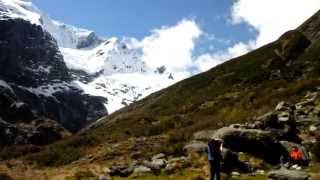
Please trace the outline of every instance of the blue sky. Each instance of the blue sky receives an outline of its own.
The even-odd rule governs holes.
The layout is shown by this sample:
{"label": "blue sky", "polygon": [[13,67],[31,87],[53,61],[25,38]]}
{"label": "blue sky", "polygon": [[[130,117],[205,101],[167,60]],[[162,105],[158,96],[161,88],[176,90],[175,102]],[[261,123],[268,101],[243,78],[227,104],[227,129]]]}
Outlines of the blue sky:
{"label": "blue sky", "polygon": [[282,34],[287,31],[295,28],[320,9],[320,0],[314,0],[195,0],[76,0],[32,0],[35,5],[53,19],[69,24],[95,31],[98,35],[106,37],[131,37],[136,39],[143,46],[143,50],[146,56],[156,65],[161,65],[154,62],[164,61],[165,65],[176,68],[185,69],[192,67],[199,72],[207,70],[220,63],[259,47],[276,39]]}
{"label": "blue sky", "polygon": [[[228,21],[233,1],[231,0],[167,0],[89,0],[91,1],[81,0],[76,1],[68,0],[58,1],[40,0],[33,0],[34,4],[53,18],[69,24],[93,30],[98,34],[102,36],[133,37],[140,39],[149,35],[151,30],[157,28],[164,26],[172,26],[183,19],[188,18],[193,18],[205,33],[214,35],[224,40],[233,42],[244,41],[254,37],[255,34],[248,30],[248,25],[244,24],[240,24],[236,26],[231,25]],[[229,45],[223,41],[211,40],[204,37],[197,47],[198,51],[209,51],[209,43],[211,48],[219,49],[224,48]]]}

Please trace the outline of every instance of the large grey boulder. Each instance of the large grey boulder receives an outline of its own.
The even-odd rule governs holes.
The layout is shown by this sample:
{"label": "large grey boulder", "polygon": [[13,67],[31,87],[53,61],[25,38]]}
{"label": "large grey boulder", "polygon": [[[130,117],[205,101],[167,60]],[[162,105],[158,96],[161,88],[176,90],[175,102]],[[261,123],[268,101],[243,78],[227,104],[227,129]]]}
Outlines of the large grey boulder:
{"label": "large grey boulder", "polygon": [[245,129],[237,128],[225,127],[216,131],[213,137],[215,138],[219,138],[224,140],[224,147],[238,152],[245,152],[256,156],[262,158],[266,161],[272,163],[278,163],[281,156],[286,155],[287,152],[285,148],[278,142],[283,136],[282,132],[268,131],[253,129]]}
{"label": "large grey boulder", "polygon": [[154,159],[151,161],[143,161],[142,164],[144,166],[151,169],[151,170],[155,171],[159,171],[167,165],[167,161],[164,159]]}
{"label": "large grey boulder", "polygon": [[153,171],[149,168],[144,166],[138,166],[134,168],[134,173],[143,174],[147,173],[151,173]]}
{"label": "large grey boulder", "polygon": [[193,134],[193,138],[194,140],[203,141],[209,141],[212,137],[216,130],[202,130],[204,131],[199,131]]}
{"label": "large grey boulder", "polygon": [[268,178],[274,180],[307,180],[309,179],[309,175],[306,172],[293,170],[283,169],[278,170],[272,171],[268,173]]}

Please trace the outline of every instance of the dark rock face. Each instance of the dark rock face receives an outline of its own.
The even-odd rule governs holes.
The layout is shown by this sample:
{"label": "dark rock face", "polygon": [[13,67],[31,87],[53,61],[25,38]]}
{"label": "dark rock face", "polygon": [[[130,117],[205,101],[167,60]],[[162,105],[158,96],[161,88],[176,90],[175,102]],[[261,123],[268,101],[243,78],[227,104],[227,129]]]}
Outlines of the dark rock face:
{"label": "dark rock face", "polygon": [[6,122],[0,119],[0,133],[1,137],[0,142],[0,146],[11,145],[19,145],[28,144],[43,145],[48,144],[61,139],[72,134],[64,128],[57,122],[46,118],[38,118],[38,119],[31,121],[33,122],[15,124]]}
{"label": "dark rock face", "polygon": [[103,74],[104,71],[102,70],[98,72],[93,74],[89,74],[86,72],[82,70],[80,70],[70,69],[70,72],[73,79],[78,80],[81,82],[86,84],[93,81],[94,79]]}
{"label": "dark rock face", "polygon": [[0,79],[11,82],[17,82],[22,86],[34,87],[51,82],[54,80],[69,81],[70,77],[62,56],[57,47],[56,41],[46,32],[39,26],[33,25],[26,21],[18,19],[0,20],[0,55]]}
{"label": "dark rock face", "polygon": [[[63,138],[59,132],[65,132],[65,128],[73,132],[78,131],[92,121],[96,120],[107,113],[103,103],[105,103],[106,99],[87,95],[74,83],[72,82],[73,78],[69,70],[65,64],[56,42],[48,32],[44,31],[41,27],[20,19],[0,20],[0,118],[2,118],[0,125],[1,145],[12,144],[24,144],[26,143],[43,144]],[[40,117],[46,117],[45,120],[34,120]],[[48,117],[53,120],[47,120]]]}
{"label": "dark rock face", "polygon": [[19,128],[27,132],[28,132],[27,139],[26,139],[28,144],[29,143],[39,145],[43,145],[48,144],[61,139],[70,135],[72,134],[69,132],[58,123],[55,121],[45,118],[39,118],[35,120],[28,124],[19,124],[18,127]]}
{"label": "dark rock face", "polygon": [[77,45],[78,50],[79,49],[88,47],[97,45],[103,41],[99,39],[93,31],[92,33],[91,33],[84,39],[79,41]]}
{"label": "dark rock face", "polygon": [[35,118],[30,106],[27,104],[23,102],[19,102],[19,101],[13,91],[4,87],[0,86],[0,106],[1,108],[0,113],[0,117],[5,118],[8,122],[12,123],[17,122],[21,120],[26,121],[30,121]]}

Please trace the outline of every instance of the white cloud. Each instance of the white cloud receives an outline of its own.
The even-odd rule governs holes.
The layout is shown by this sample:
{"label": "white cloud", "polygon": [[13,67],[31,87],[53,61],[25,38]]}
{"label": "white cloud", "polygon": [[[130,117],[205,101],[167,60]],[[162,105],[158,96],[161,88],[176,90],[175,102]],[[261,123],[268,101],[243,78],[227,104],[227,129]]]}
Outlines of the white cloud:
{"label": "white cloud", "polygon": [[248,44],[243,43],[239,42],[241,43],[235,44],[236,45],[230,47],[226,50],[217,52],[211,54],[207,53],[199,56],[195,61],[195,65],[197,69],[201,72],[206,71],[217,65],[222,63],[225,61],[230,59],[244,54],[253,49],[255,44],[253,42],[249,42]]}
{"label": "white cloud", "polygon": [[201,36],[202,32],[200,28],[194,20],[186,19],[179,22],[176,26],[168,27],[163,27],[159,29],[154,29],[151,36],[145,37],[140,43],[143,53],[143,59],[150,67],[155,68],[160,66],[165,65],[169,71],[182,71],[186,69],[192,65],[192,52],[195,46],[196,40]]}
{"label": "white cloud", "polygon": [[232,17],[231,21],[233,24],[246,23],[258,31],[258,35],[254,40],[250,40],[248,43],[244,42],[239,42],[223,51],[216,52],[211,54],[205,54],[198,57],[195,61],[195,65],[199,71],[205,71],[227,60],[244,54],[251,50],[271,42],[278,38],[287,31],[296,28],[320,9],[320,0],[236,0],[232,6],[231,17]]}
{"label": "white cloud", "polygon": [[236,24],[244,22],[254,27],[258,31],[258,35],[256,39],[256,46],[259,47],[265,44],[275,40],[284,33],[289,30],[297,28],[301,24],[308,18],[312,16],[320,7],[320,0],[239,0],[234,3],[232,10],[232,22]]}

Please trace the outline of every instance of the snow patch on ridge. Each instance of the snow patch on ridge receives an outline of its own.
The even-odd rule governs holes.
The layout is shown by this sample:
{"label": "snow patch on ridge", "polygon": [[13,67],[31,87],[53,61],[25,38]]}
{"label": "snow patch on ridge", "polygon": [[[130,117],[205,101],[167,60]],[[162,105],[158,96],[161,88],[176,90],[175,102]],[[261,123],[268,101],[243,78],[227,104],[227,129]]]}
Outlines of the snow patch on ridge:
{"label": "snow patch on ridge", "polygon": [[[143,51],[142,47],[134,46],[124,38],[123,41],[115,38],[104,39],[96,36],[94,32],[92,31],[68,25],[52,19],[33,5],[31,1],[13,0],[0,0],[0,19],[21,18],[34,24],[39,25],[45,30],[49,32],[56,40],[65,62],[68,68],[74,70],[81,70],[86,73],[77,75],[76,71],[74,75],[75,80],[71,83],[61,82],[55,82],[51,84],[34,88],[28,87],[20,87],[39,96],[51,96],[60,91],[67,91],[71,88],[76,88],[83,93],[91,95],[104,97],[108,99],[108,103],[106,107],[109,113],[113,112],[154,92],[173,84],[187,76],[182,74],[169,72],[167,67],[151,67],[144,62],[143,57]],[[50,67],[45,67],[41,66],[37,69],[32,70],[40,73],[50,73]],[[82,76],[90,76],[88,81],[81,81]],[[6,85],[5,82],[0,81],[0,86]]]}
{"label": "snow patch on ridge", "polygon": [[160,75],[152,73],[145,74],[139,73],[128,73],[126,74],[115,74],[108,76],[101,76],[97,78],[93,81],[87,84],[83,83],[79,81],[76,82],[86,94],[91,94],[91,95],[104,97],[108,99],[108,103],[106,104],[109,114],[119,109],[145,97],[156,91],[160,90],[178,81],[169,79],[167,74]]}
{"label": "snow patch on ridge", "polygon": [[0,80],[0,86],[8,89],[12,92],[14,92],[10,85],[6,82],[2,80]]}
{"label": "snow patch on ridge", "polygon": [[0,6],[1,16],[0,14],[1,19],[7,16],[7,17],[16,18],[20,18],[29,21],[34,24],[40,25],[40,19],[41,15],[38,13],[39,11],[36,7],[31,4],[33,3],[29,1],[15,0],[0,0]]}

